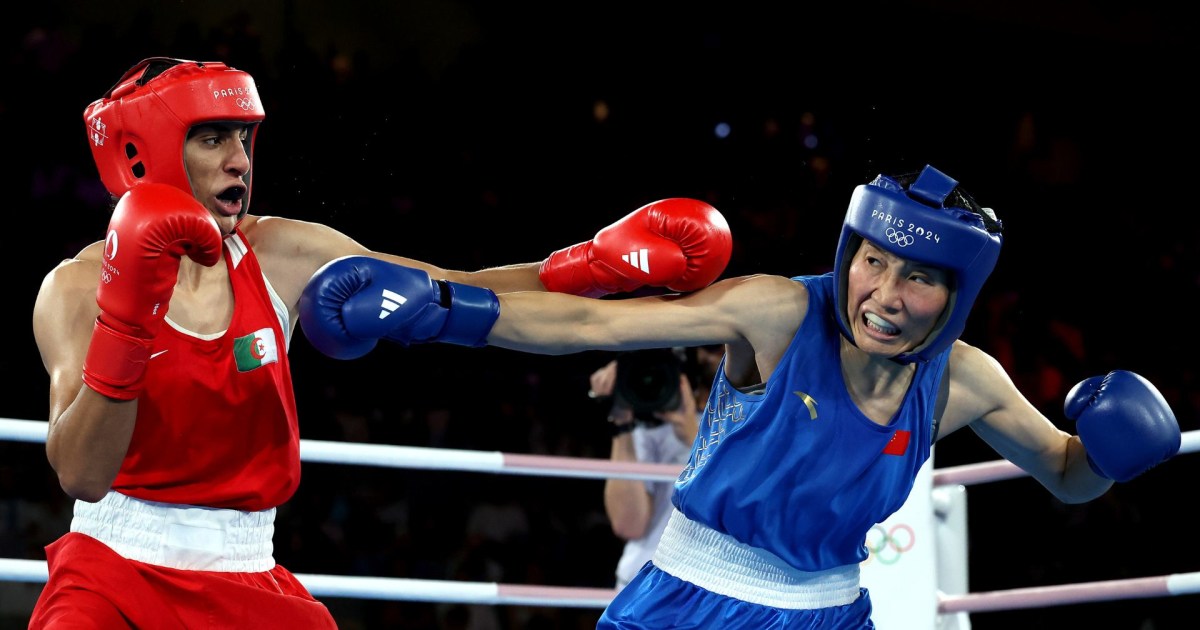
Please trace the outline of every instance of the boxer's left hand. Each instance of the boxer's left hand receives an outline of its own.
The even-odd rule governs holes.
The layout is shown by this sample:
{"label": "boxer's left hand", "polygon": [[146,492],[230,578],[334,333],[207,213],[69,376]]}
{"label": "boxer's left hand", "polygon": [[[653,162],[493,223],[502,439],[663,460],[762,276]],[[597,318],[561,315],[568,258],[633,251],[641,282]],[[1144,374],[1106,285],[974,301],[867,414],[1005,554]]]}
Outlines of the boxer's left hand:
{"label": "boxer's left hand", "polygon": [[310,342],[321,352],[336,359],[353,359],[367,354],[381,338],[405,345],[412,343],[443,342],[476,347],[486,345],[486,338],[499,315],[499,301],[491,290],[462,284],[432,280],[426,272],[365,256],[348,256],[327,263],[313,275],[302,293],[299,305],[301,326]]}
{"label": "boxer's left hand", "polygon": [[1134,373],[1126,371],[1113,371],[1106,375],[1089,378],[1076,385],[1066,397],[1065,414],[1069,419],[1076,420],[1077,431],[1086,450],[1089,464],[1098,475],[1119,482],[1128,481],[1178,453],[1181,443],[1181,432],[1174,414],[1162,395],[1149,381]]}

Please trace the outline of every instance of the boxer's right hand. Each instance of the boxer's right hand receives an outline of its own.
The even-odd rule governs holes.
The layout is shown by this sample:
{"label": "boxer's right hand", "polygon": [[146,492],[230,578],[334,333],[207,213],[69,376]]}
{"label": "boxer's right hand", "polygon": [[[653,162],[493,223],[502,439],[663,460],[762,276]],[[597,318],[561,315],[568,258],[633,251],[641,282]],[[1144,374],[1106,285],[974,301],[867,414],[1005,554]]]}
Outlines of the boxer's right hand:
{"label": "boxer's right hand", "polygon": [[552,253],[541,265],[540,278],[546,290],[589,297],[598,297],[612,293],[632,291],[644,286],[666,287],[677,292],[695,291],[712,283],[724,271],[732,252],[732,238],[728,224],[722,214],[709,204],[690,198],[669,198],[645,205],[597,233],[593,239]]}
{"label": "boxer's right hand", "polygon": [[348,256],[331,261],[317,271],[303,290],[299,304],[301,328],[315,348],[330,357],[345,360],[357,358],[370,352],[381,338],[402,344],[440,342],[477,347],[485,345],[487,336],[499,315],[499,301],[493,292],[484,288],[443,281],[435,281],[424,271],[365,256]]}
{"label": "boxer's right hand", "polygon": [[215,219],[194,197],[175,187],[163,184],[146,183],[135,186],[118,201],[108,225],[96,300],[100,308],[83,368],[83,379],[88,386],[111,399],[130,400],[138,395],[152,343],[167,312],[176,281],[181,257],[185,255],[206,266],[213,266],[220,258],[222,238]]}

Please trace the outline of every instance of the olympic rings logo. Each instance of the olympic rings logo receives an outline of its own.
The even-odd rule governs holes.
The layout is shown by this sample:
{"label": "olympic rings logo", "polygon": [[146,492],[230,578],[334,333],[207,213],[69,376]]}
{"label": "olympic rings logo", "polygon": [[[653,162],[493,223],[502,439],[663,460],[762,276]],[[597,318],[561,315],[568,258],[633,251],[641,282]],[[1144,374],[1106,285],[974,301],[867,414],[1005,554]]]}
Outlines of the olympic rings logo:
{"label": "olympic rings logo", "polygon": [[877,524],[869,530],[864,543],[869,552],[868,562],[873,558],[885,565],[890,565],[896,563],[904,553],[912,549],[915,543],[915,534],[911,526],[904,524],[897,524],[886,530],[882,525]]}
{"label": "olympic rings logo", "polygon": [[914,237],[910,235],[890,227],[888,227],[885,232],[886,235],[890,243],[895,244],[902,248],[913,244],[915,241]]}
{"label": "olympic rings logo", "polygon": [[254,100],[247,98],[238,98],[235,102],[237,106],[246,111],[251,110],[254,106]]}

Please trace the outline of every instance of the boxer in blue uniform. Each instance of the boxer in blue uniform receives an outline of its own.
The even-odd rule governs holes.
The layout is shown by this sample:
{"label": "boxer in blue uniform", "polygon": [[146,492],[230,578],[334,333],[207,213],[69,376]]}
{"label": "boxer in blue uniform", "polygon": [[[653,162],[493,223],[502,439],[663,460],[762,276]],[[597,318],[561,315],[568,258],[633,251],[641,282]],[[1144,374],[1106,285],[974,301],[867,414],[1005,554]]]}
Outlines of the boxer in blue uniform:
{"label": "boxer in blue uniform", "polygon": [[[927,165],[921,172],[897,177],[880,176],[853,191],[831,273],[791,278],[761,275],[726,279],[692,293],[616,300],[590,300],[548,293],[493,294],[488,290],[431,280],[425,272],[354,258],[333,261],[313,277],[300,304],[303,327],[318,348],[332,356],[380,337],[403,343],[439,341],[471,346],[490,345],[543,354],[714,344],[727,345],[688,464],[675,483],[672,516],[653,559],[607,607],[598,628],[872,628],[870,595],[859,583],[859,564],[867,558],[866,533],[903,505],[934,441],[966,426],[1067,504],[1101,497],[1117,481],[1128,481],[1177,453],[1182,435],[1174,414],[1156,387],[1136,373],[1118,370],[1082,381],[1069,392],[1064,408],[1078,435],[1062,431],[1026,400],[996,359],[959,339],[975,299],[999,257],[1002,223],[943,173]],[[400,320],[378,321],[378,295],[383,288],[407,297]]]}

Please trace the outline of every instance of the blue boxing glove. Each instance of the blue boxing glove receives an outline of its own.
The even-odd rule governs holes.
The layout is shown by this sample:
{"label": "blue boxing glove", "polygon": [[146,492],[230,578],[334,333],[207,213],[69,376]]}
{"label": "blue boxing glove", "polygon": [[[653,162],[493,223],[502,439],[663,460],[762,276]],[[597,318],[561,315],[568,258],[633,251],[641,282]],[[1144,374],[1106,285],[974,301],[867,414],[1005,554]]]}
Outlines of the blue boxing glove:
{"label": "blue boxing glove", "polygon": [[424,271],[365,256],[348,256],[330,261],[315,273],[303,291],[299,303],[299,316],[302,329],[315,348],[333,358],[345,360],[361,357],[371,351],[381,338],[407,345],[412,343],[443,342],[474,347],[486,346],[486,338],[499,315],[499,302],[494,293],[488,289],[443,281],[435,281]]}
{"label": "blue boxing glove", "polygon": [[1089,378],[1075,385],[1066,398],[1064,408],[1067,418],[1075,420],[1078,434],[1086,450],[1088,463],[1098,475],[1119,482],[1128,481],[1178,453],[1181,443],[1181,432],[1174,414],[1160,392],[1148,381],[1135,373],[1126,371],[1112,371],[1106,375]]}

